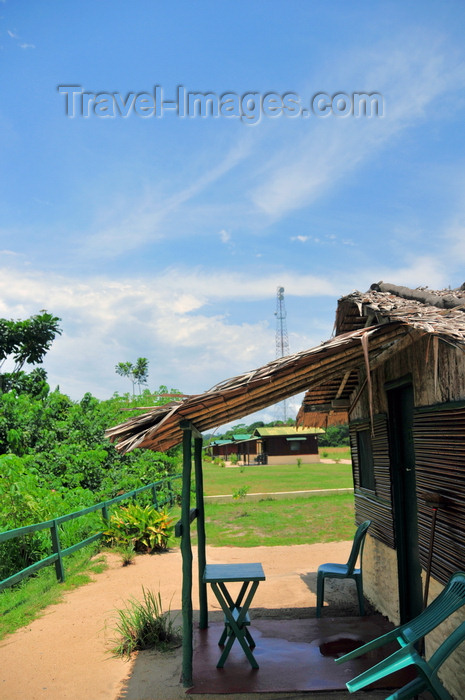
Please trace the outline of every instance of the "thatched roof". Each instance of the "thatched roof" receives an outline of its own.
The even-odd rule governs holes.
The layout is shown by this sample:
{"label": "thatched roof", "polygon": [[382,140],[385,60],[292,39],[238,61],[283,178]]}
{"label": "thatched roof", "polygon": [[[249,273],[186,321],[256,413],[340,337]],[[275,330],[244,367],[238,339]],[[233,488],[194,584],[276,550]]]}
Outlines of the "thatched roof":
{"label": "thatched roof", "polygon": [[347,332],[368,325],[401,321],[412,327],[438,336],[447,342],[463,345],[465,336],[465,285],[455,290],[450,289],[435,291],[426,288],[410,289],[386,283],[381,282],[372,285],[368,292],[362,293],[355,291],[339,300],[336,317],[336,334]]}
{"label": "thatched roof", "polygon": [[[189,420],[201,432],[253,413],[302,392],[307,391],[299,416],[302,425],[319,427],[340,422],[346,422],[349,398],[358,384],[358,367],[363,366],[372,368],[426,332],[465,350],[465,290],[432,292],[421,290],[408,290],[380,283],[366,293],[354,292],[339,301],[336,317],[336,336],[316,347],[271,362],[258,369],[221,382],[202,394],[191,396],[150,410],[108,430],[106,434],[116,445],[117,450],[124,453],[138,447],[162,451],[182,442],[181,420]],[[423,295],[423,302],[418,296]]]}
{"label": "thatched roof", "polygon": [[[335,330],[336,336],[371,326],[401,323],[408,333],[401,345],[398,341],[391,346],[387,343],[383,354],[376,362],[387,360],[388,355],[401,350],[404,344],[408,344],[421,334],[427,333],[457,347],[465,348],[465,285],[455,291],[450,289],[435,291],[425,288],[411,289],[386,283],[381,282],[372,285],[368,292],[362,293],[355,291],[339,300],[336,315]],[[320,385],[317,389],[310,388],[304,398],[298,417],[298,422],[302,425],[325,425],[346,422],[349,415],[341,408],[338,413],[331,407],[331,397],[339,396],[346,404],[354,388],[358,383],[358,373],[355,367],[345,378],[345,384],[341,381],[339,388],[335,386],[334,381]],[[370,353],[370,370],[375,367]]]}

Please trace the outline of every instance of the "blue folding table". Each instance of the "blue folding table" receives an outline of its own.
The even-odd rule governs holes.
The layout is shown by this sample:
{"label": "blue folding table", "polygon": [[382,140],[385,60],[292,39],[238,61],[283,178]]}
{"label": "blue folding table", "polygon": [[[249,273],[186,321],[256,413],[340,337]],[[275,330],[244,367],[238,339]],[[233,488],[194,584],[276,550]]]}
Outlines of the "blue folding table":
{"label": "blue folding table", "polygon": [[[203,576],[203,583],[209,583],[224,613],[225,626],[218,645],[224,647],[216,668],[222,668],[229,654],[235,640],[237,639],[252,667],[258,670],[259,666],[252,652],[255,647],[255,643],[252,636],[247,628],[250,624],[248,612],[254,596],[260,581],[266,580],[261,563],[241,563],[237,564],[206,564]],[[239,593],[234,600],[226,584],[236,582],[242,583]]]}

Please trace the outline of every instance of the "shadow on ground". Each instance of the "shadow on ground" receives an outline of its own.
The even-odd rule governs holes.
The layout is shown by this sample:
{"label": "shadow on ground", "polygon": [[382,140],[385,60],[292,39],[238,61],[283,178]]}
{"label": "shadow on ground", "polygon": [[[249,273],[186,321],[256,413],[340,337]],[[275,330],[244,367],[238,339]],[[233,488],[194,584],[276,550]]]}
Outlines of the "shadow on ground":
{"label": "shadow on ground", "polygon": [[[239,645],[235,644],[223,669],[215,668],[220,652],[218,642],[223,626],[220,614],[212,613],[208,630],[199,630],[197,624],[194,633],[194,669],[193,688],[184,689],[181,682],[182,660],[182,648],[165,653],[151,651],[138,653],[128,681],[118,700],[177,700],[191,694],[198,700],[205,698],[255,698],[265,692],[267,700],[278,698],[322,700],[347,700],[349,696],[345,686],[346,682],[381,659],[387,650],[377,650],[369,655],[342,665],[334,664],[335,657],[391,629],[392,625],[381,615],[314,618],[314,608],[274,610],[258,609],[254,611],[253,634],[257,645],[254,652],[260,667],[257,671],[251,668]],[[384,689],[369,690],[354,695],[368,700],[386,697],[386,688],[398,688],[412,677],[404,672],[401,677],[392,676],[384,682]]]}

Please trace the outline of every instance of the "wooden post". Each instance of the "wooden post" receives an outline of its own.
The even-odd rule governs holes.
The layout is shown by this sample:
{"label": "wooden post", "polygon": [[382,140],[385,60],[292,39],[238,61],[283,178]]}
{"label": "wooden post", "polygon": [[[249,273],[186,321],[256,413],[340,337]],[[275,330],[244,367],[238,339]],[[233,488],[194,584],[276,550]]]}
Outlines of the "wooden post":
{"label": "wooden post", "polygon": [[197,520],[198,550],[198,566],[199,588],[199,607],[200,611],[199,624],[200,629],[204,629],[208,627],[208,614],[207,591],[206,585],[203,581],[203,575],[206,563],[206,545],[205,522],[203,485],[202,454],[202,438],[197,436],[194,440],[194,453],[196,496]]}
{"label": "wooden post", "polygon": [[181,546],[182,560],[182,608],[183,630],[183,652],[182,675],[183,687],[192,687],[193,633],[192,590],[192,553],[190,533],[190,499],[192,448],[192,431],[190,427],[181,426],[183,430],[183,467],[182,490],[181,518],[182,530]]}
{"label": "wooden post", "polygon": [[65,574],[62,555],[61,552],[61,547],[59,533],[59,528],[56,518],[51,527],[52,549],[53,553],[57,554],[58,558],[55,563],[56,578],[61,582],[64,582],[65,578]]}

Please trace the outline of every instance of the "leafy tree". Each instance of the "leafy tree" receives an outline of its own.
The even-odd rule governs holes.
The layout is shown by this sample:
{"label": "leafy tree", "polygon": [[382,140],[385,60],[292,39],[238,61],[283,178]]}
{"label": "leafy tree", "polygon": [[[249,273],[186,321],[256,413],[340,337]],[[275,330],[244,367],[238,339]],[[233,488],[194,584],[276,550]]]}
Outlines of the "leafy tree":
{"label": "leafy tree", "polygon": [[260,428],[265,426],[265,423],[262,421],[256,421],[249,426],[249,432],[252,433],[255,429]]}
{"label": "leafy tree", "polygon": [[[51,345],[56,335],[61,333],[59,326],[60,319],[43,310],[39,313],[25,320],[16,320],[0,319],[0,370],[8,359],[14,360],[13,372],[0,374],[0,392],[12,390],[23,392],[27,387],[27,377],[24,373],[20,374],[24,364],[40,364]],[[44,377],[36,374],[32,382],[42,379],[41,391],[43,389]]]}
{"label": "leafy tree", "polygon": [[12,391],[16,394],[27,394],[31,396],[45,396],[49,391],[49,386],[47,382],[47,374],[43,368],[36,368],[28,374],[22,371],[15,373],[5,373],[2,377],[3,391],[6,392]]}
{"label": "leafy tree", "polygon": [[23,459],[25,464],[39,474],[43,484],[50,488],[64,487],[70,489],[81,487],[101,495],[103,499],[117,494],[121,489],[128,490],[151,482],[175,472],[178,464],[177,449],[170,451],[167,455],[144,450],[137,450],[124,456],[119,455],[112,444],[103,435],[107,428],[122,422],[134,415],[140,415],[139,405],[153,406],[165,401],[147,392],[128,403],[127,397],[116,397],[102,402],[87,393],[80,402],[74,402],[67,396],[56,390],[42,396],[16,395],[13,391],[0,395],[0,454],[13,454]]}
{"label": "leafy tree", "polygon": [[318,442],[320,447],[324,447],[329,446],[333,447],[344,446],[349,446],[350,443],[349,438],[349,428],[347,424],[330,426],[326,429],[325,433],[318,436]]}
{"label": "leafy tree", "polygon": [[[225,432],[216,436],[217,439],[231,439],[233,435],[248,434],[253,434],[254,430],[258,428],[265,427],[295,426],[295,419],[289,418],[285,423],[279,420],[275,420],[265,424],[263,421],[256,421],[249,425],[243,423],[239,423],[233,426]],[[212,435],[204,437],[214,437]]]}

